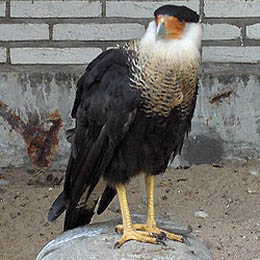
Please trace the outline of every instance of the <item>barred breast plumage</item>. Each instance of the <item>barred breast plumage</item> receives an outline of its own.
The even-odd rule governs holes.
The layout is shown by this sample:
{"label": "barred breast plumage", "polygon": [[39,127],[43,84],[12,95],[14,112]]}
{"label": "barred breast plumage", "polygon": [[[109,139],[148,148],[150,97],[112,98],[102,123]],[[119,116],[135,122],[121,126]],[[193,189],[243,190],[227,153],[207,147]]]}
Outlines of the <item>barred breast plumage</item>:
{"label": "barred breast plumage", "polygon": [[158,48],[158,52],[152,51],[150,49],[156,46],[142,46],[140,40],[137,40],[126,43],[123,48],[129,51],[133,51],[134,54],[129,55],[130,66],[131,72],[130,87],[140,89],[142,100],[142,109],[149,115],[158,114],[156,115],[168,116],[174,107],[179,106],[181,109],[186,110],[192,101],[195,94],[197,81],[198,72],[200,57],[199,52],[195,53],[186,52],[184,51],[176,56],[168,52],[164,52],[162,48]]}

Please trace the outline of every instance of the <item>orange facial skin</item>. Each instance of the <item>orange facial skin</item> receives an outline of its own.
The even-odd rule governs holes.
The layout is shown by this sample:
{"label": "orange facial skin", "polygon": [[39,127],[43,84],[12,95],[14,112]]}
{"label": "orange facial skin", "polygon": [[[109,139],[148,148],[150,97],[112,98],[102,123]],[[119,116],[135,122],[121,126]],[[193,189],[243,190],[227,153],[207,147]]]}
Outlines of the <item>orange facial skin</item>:
{"label": "orange facial skin", "polygon": [[160,15],[156,17],[156,21],[157,27],[159,23],[162,23],[166,32],[165,37],[171,39],[180,39],[183,33],[186,23],[185,21],[181,21],[177,18],[171,16],[165,15]]}

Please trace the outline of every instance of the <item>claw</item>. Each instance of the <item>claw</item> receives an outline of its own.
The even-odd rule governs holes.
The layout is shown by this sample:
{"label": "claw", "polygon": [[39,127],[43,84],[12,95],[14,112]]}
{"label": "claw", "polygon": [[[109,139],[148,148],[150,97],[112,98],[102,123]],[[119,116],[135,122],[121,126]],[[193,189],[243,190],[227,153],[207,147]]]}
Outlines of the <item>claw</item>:
{"label": "claw", "polygon": [[156,238],[156,243],[164,246],[168,246],[167,245],[164,241],[159,238]]}
{"label": "claw", "polygon": [[185,245],[190,246],[191,244],[187,238],[183,236],[182,239],[182,241]]}
{"label": "claw", "polygon": [[119,249],[121,246],[122,245],[118,242],[120,241],[117,241],[114,246],[113,249]]}

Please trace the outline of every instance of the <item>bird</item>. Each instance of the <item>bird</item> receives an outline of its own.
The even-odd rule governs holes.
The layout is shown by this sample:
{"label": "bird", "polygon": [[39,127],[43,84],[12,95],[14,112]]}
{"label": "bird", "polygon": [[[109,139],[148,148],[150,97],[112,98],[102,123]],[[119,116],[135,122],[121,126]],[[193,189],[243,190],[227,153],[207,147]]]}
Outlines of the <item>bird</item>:
{"label": "bird", "polygon": [[[154,177],[164,173],[169,163],[181,152],[184,140],[191,129],[191,122],[194,113],[198,91],[198,74],[201,57],[200,53],[201,47],[202,30],[199,16],[197,12],[185,6],[173,5],[162,5],[154,11],[154,18],[148,25],[146,30],[141,38],[130,41],[120,46],[106,50],[90,62],[77,84],[76,96],[71,115],[75,120],[75,128],[67,130],[67,139],[71,144],[71,152],[66,171],[63,190],[51,206],[48,215],[48,220],[53,223],[65,210],[64,231],[90,223],[95,214],[102,214],[117,194],[122,217],[122,224],[115,227],[122,236],[115,244],[116,249],[120,247],[127,241],[132,240],[156,244],[162,242],[162,237],[176,241],[185,242],[185,236],[160,229],[156,223],[154,203]],[[132,223],[130,212],[127,199],[126,186],[132,178],[140,174],[144,175],[147,204],[147,217],[145,223]]]}

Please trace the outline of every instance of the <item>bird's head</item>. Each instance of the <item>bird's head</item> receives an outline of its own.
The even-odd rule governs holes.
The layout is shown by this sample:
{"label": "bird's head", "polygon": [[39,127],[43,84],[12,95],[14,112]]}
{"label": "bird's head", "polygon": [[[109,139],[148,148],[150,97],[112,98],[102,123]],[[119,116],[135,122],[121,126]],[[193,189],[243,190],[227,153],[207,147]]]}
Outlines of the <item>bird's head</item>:
{"label": "bird's head", "polygon": [[140,49],[144,55],[156,55],[159,57],[164,57],[171,60],[177,60],[177,55],[179,60],[184,60],[183,55],[199,58],[200,52],[202,36],[202,27],[199,21],[199,15],[194,11],[189,8],[184,6],[168,5],[164,5],[155,10],[154,14],[155,18],[154,20],[150,22],[145,33],[141,39],[140,44],[141,48]]}
{"label": "bird's head", "polygon": [[154,14],[155,18],[156,28],[156,38],[159,39],[181,39],[187,28],[186,28],[188,24],[193,23],[198,23],[199,21],[199,15],[194,11],[189,8],[184,6],[168,5],[164,5],[155,10]]}

